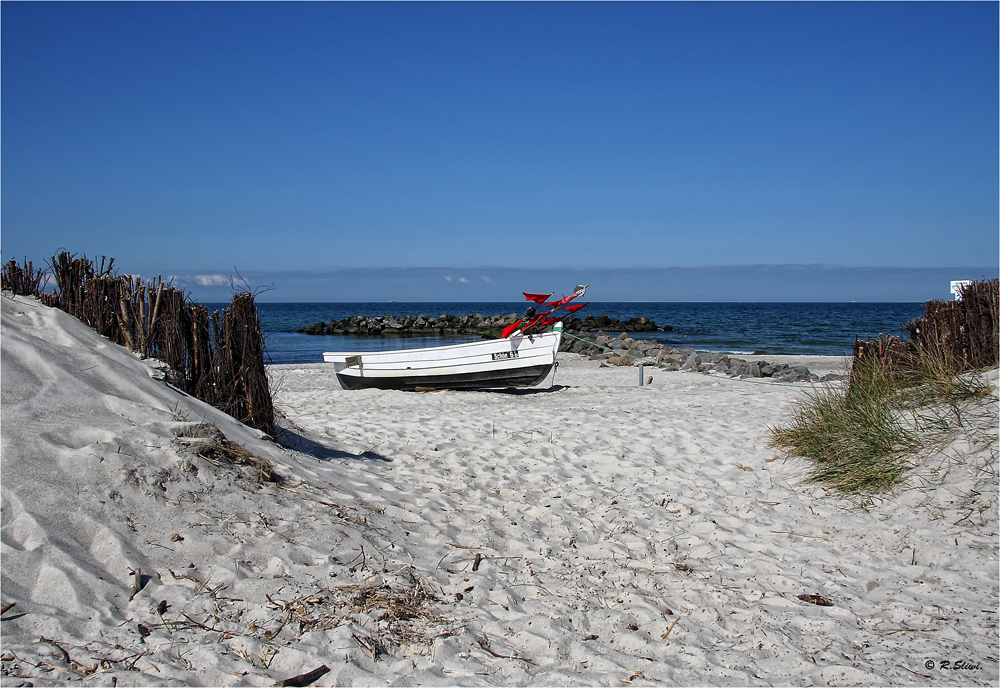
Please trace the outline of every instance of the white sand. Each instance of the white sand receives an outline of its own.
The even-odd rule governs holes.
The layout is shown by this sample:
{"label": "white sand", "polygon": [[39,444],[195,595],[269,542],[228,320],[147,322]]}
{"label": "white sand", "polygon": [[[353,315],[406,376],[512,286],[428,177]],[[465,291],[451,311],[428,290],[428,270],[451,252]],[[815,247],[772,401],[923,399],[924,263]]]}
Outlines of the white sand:
{"label": "white sand", "polygon": [[[2,616],[3,685],[55,685],[86,675],[87,685],[268,685],[326,664],[331,670],[312,685],[603,685],[644,684],[997,685],[998,589],[997,447],[952,445],[950,453],[929,458],[920,474],[939,483],[859,506],[804,482],[805,460],[776,460],[766,441],[768,426],[781,423],[809,386],[652,371],[653,385],[639,387],[635,368],[603,368],[579,357],[564,355],[553,388],[517,392],[342,392],[326,365],[273,366],[279,406],[294,429],[281,439],[306,453],[283,448],[150,376],[148,366],[67,316],[26,299],[2,300],[2,604],[17,603]],[[230,440],[273,463],[287,483],[259,487],[233,469],[212,465],[173,440],[202,422],[214,424]],[[818,373],[841,371],[842,359],[794,359]],[[823,595],[834,604],[821,607],[798,599],[804,593]],[[137,568],[145,586],[129,600]],[[406,620],[404,601],[418,613]]]}

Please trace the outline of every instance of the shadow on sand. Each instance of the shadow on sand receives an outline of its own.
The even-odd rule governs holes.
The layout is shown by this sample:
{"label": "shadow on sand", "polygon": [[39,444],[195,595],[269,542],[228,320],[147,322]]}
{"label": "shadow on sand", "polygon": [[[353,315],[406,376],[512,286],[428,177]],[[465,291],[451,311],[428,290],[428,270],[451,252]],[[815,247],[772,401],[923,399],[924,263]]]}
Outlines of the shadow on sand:
{"label": "shadow on sand", "polygon": [[322,461],[341,460],[367,460],[391,463],[392,459],[383,456],[373,451],[366,451],[359,454],[354,454],[330,448],[307,437],[302,430],[287,428],[282,428],[277,434],[276,439],[279,445],[314,457]]}
{"label": "shadow on sand", "polygon": [[502,394],[506,395],[515,396],[536,395],[547,394],[557,392],[569,387],[562,385],[554,385],[547,388],[515,388],[468,390],[458,390],[461,391],[474,391],[486,393]]}

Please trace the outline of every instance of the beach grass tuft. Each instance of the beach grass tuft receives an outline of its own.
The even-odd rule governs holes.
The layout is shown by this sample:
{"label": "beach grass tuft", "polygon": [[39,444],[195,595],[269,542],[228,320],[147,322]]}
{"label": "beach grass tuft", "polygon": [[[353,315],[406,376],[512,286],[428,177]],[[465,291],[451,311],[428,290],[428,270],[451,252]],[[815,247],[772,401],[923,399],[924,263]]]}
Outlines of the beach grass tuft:
{"label": "beach grass tuft", "polygon": [[970,413],[970,408],[992,396],[990,387],[979,372],[962,372],[944,358],[925,351],[914,351],[903,364],[880,357],[863,357],[855,360],[849,385],[845,387],[828,386],[815,390],[794,413],[788,425],[770,428],[770,444],[790,455],[802,456],[816,462],[808,480],[827,485],[847,493],[882,493],[890,491],[901,483],[906,473],[923,453],[942,446],[970,421],[981,422],[982,414]]}

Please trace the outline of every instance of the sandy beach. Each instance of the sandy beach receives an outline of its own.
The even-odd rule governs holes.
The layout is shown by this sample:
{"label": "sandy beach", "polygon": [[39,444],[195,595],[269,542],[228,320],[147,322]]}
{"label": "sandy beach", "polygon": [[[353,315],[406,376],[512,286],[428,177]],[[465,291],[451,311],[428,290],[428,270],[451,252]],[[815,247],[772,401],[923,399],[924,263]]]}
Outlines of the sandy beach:
{"label": "sandy beach", "polygon": [[[3,685],[269,685],[325,666],[313,685],[996,685],[998,681],[998,439],[959,438],[940,453],[925,458],[906,488],[877,499],[850,499],[806,482],[807,461],[781,458],[767,443],[768,428],[783,422],[813,386],[645,368],[653,383],[640,386],[636,368],[605,366],[577,355],[561,355],[555,378],[529,390],[419,393],[341,390],[329,365],[273,365],[269,371],[283,430],[276,442],[165,384],[155,368],[60,312],[7,294],[2,301],[2,649]],[[772,362],[806,365],[817,375],[846,371],[841,357],[767,357]],[[266,461],[281,481],[257,480]],[[997,394],[997,370],[987,374]]]}

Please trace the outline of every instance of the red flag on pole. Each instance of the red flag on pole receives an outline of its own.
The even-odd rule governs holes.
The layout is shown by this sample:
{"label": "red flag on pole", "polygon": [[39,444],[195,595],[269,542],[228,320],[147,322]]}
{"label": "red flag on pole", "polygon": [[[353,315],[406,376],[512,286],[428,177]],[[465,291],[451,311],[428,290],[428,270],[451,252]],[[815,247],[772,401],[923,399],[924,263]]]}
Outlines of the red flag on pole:
{"label": "red flag on pole", "polygon": [[[521,332],[525,333],[531,328],[535,326],[544,327],[552,324],[558,321],[558,317],[547,318],[554,312],[576,297],[584,295],[588,285],[578,285],[571,295],[563,296],[562,298],[543,305],[551,307],[548,311],[537,315],[521,328]],[[540,307],[545,300],[551,296],[551,294],[547,295],[522,292],[528,300],[535,301]],[[584,307],[589,304],[583,304],[565,308],[568,314],[574,312]]]}
{"label": "red flag on pole", "polygon": [[508,338],[518,327],[522,321],[519,320],[509,325],[502,330],[501,337],[504,338]]}
{"label": "red flag on pole", "polygon": [[563,309],[567,312],[570,313],[576,312],[590,304],[580,304],[567,306]]}
{"label": "red flag on pole", "polygon": [[549,306],[554,309],[564,305],[577,296],[577,294],[573,294],[571,295],[562,297],[561,299],[546,304],[544,305]]}
{"label": "red flag on pole", "polygon": [[534,302],[540,306],[553,294],[551,293],[547,295],[522,292],[527,300]]}

